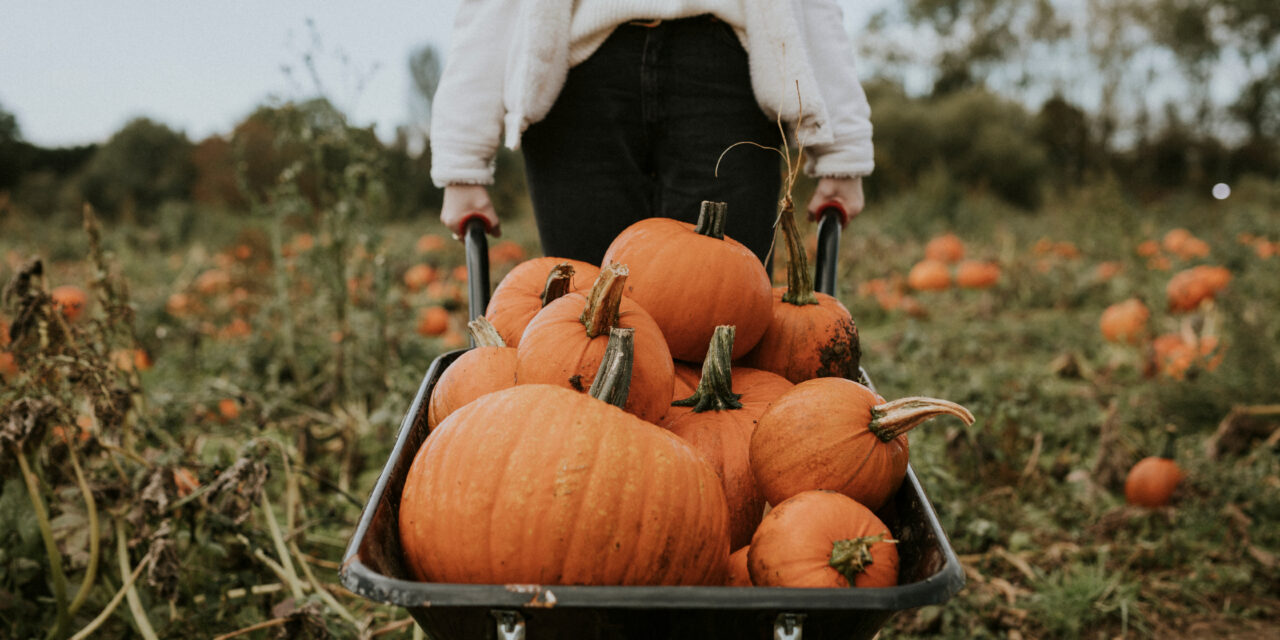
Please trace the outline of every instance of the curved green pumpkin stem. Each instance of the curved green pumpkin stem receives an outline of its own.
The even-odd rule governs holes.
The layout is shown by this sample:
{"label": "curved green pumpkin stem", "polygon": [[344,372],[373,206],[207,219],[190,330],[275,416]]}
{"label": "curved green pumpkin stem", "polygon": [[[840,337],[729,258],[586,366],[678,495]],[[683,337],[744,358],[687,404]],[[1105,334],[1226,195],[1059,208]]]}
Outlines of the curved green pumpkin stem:
{"label": "curved green pumpkin stem", "polygon": [[782,297],[782,301],[794,305],[819,304],[815,294],[813,280],[809,270],[808,259],[795,220],[793,203],[789,195],[779,203],[779,217],[789,256],[787,271],[787,290]]}
{"label": "curved green pumpkin stem", "polygon": [[896,544],[898,540],[888,539],[885,533],[872,536],[867,536],[837,541],[833,545],[828,565],[843,575],[848,582],[850,587],[854,586],[855,578],[875,561],[871,553],[871,547],[875,544],[882,542]]}
{"label": "curved green pumpkin stem", "polygon": [[702,201],[700,212],[694,231],[698,234],[723,240],[727,209],[727,203],[722,202]]}
{"label": "curved green pumpkin stem", "polygon": [[571,264],[566,262],[557,264],[550,270],[541,298],[542,308],[571,291],[573,277],[575,271]]}
{"label": "curved green pumpkin stem", "polygon": [[467,327],[476,347],[506,347],[507,345],[498,332],[488,319],[483,316],[477,316],[476,318],[467,323]]}
{"label": "curved green pumpkin stem", "polygon": [[632,373],[634,349],[634,328],[612,328],[610,332],[608,343],[595,377],[588,391],[588,395],[620,408],[624,407],[628,398]]}
{"label": "curved green pumpkin stem", "polygon": [[888,442],[928,420],[941,415],[952,415],[958,417],[968,425],[972,425],[975,419],[971,412],[962,406],[953,402],[934,398],[922,397],[907,397],[877,405],[871,409],[871,420],[867,428],[883,441]]}
{"label": "curved green pumpkin stem", "polygon": [[672,406],[691,407],[695,414],[711,410],[721,411],[742,408],[741,395],[732,391],[731,358],[736,327],[729,325],[716,326],[703,364],[702,373],[697,389],[690,397],[672,402]]}
{"label": "curved green pumpkin stem", "polygon": [[606,333],[617,324],[620,313],[620,307],[629,270],[626,265],[619,263],[611,263],[603,267],[588,296],[588,300],[580,319],[584,326],[588,337],[593,338]]}

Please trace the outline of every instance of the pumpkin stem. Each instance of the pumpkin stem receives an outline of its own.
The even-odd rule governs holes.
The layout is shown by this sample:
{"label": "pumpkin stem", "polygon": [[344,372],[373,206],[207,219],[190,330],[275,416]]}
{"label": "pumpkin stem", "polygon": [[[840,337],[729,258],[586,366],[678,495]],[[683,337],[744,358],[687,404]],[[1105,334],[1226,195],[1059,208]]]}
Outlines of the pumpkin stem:
{"label": "pumpkin stem", "polygon": [[1176,453],[1175,449],[1176,429],[1174,425],[1170,424],[1165,427],[1166,436],[1160,457],[1165,459],[1174,460]]}
{"label": "pumpkin stem", "polygon": [[807,256],[795,221],[793,202],[788,194],[779,204],[779,216],[789,257],[787,271],[787,290],[782,297],[782,301],[794,305],[819,304],[815,294],[812,276],[809,270]]}
{"label": "pumpkin stem", "polygon": [[727,211],[727,203],[721,202],[703,201],[695,228],[695,232],[702,235],[719,239],[724,239],[724,230]]}
{"label": "pumpkin stem", "polygon": [[850,587],[854,586],[855,578],[874,562],[870,547],[877,543],[884,542],[896,544],[898,540],[886,539],[886,534],[882,533],[877,535],[853,538],[834,542],[828,564],[846,578]]}
{"label": "pumpkin stem", "polygon": [[625,264],[611,263],[602,269],[588,296],[588,300],[580,319],[586,329],[587,336],[593,338],[606,333],[617,323],[620,312],[620,307],[626,281],[630,271]]}
{"label": "pumpkin stem", "polygon": [[606,350],[588,393],[591,396],[620,408],[624,407],[628,398],[632,373],[634,346],[634,328],[611,328]]}
{"label": "pumpkin stem", "polygon": [[888,442],[930,419],[944,414],[956,416],[968,425],[972,425],[975,419],[971,412],[959,404],[944,400],[925,397],[907,397],[877,405],[871,409],[872,419],[867,428],[883,441]]}
{"label": "pumpkin stem", "polygon": [[476,318],[467,323],[467,327],[476,347],[506,347],[507,345],[498,332],[488,319],[483,316],[477,316]]}
{"label": "pumpkin stem", "polygon": [[742,409],[741,394],[732,392],[731,358],[735,332],[735,327],[731,325],[721,325],[716,327],[703,363],[702,374],[697,389],[690,397],[672,402],[672,406],[691,407],[695,414],[711,410],[719,410]]}
{"label": "pumpkin stem", "polygon": [[542,308],[571,291],[572,277],[576,272],[568,262],[558,264],[551,269],[547,278],[541,298]]}

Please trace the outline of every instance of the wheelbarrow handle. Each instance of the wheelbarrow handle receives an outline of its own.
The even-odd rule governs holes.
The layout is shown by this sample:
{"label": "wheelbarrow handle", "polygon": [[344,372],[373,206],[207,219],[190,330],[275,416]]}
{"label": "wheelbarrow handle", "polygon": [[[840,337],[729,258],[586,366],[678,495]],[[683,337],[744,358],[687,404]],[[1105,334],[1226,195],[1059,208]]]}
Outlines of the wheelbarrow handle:
{"label": "wheelbarrow handle", "polygon": [[486,235],[487,225],[484,219],[476,213],[464,219],[462,226],[465,246],[468,290],[469,320],[473,320],[485,313],[490,298],[490,273],[488,243]]}
{"label": "wheelbarrow handle", "polygon": [[815,290],[832,296],[836,295],[836,276],[842,227],[848,222],[848,213],[838,202],[832,201],[822,205],[812,217],[818,221],[817,244],[814,284]]}

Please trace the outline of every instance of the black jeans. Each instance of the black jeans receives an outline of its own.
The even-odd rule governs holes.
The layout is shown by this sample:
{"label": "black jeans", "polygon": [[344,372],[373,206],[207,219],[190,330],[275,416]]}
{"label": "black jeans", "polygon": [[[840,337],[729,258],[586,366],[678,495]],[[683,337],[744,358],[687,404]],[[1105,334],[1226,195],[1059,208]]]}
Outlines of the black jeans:
{"label": "black jeans", "polygon": [[781,180],[779,154],[750,145],[729,146],[745,141],[776,148],[782,139],[777,124],[762,112],[752,91],[745,51],[727,24],[707,16],[663,22],[655,27],[622,24],[590,58],[570,70],[565,86],[546,118],[529,126],[522,138],[527,177],[544,254],[599,263],[608,245],[624,228],[641,219],[658,216],[694,222],[704,199],[728,203],[726,234],[746,245],[763,260],[771,243]]}

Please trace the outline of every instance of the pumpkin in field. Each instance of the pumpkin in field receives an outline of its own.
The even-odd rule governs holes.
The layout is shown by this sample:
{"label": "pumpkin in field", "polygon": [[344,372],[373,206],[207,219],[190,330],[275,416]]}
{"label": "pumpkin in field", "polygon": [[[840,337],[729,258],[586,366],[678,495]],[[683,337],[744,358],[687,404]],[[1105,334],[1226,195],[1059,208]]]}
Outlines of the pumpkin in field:
{"label": "pumpkin in field", "polygon": [[1167,505],[1177,487],[1186,475],[1173,458],[1175,441],[1171,430],[1167,436],[1164,450],[1161,455],[1143,458],[1131,468],[1126,478],[1124,490],[1126,501],[1133,505],[1153,508]]}
{"label": "pumpkin in field", "polygon": [[468,329],[474,340],[476,346],[462,354],[440,375],[432,392],[428,407],[428,430],[433,429],[455,410],[488,393],[514,386],[516,382],[516,348],[506,346],[494,328],[484,317],[480,316],[468,324]]}
{"label": "pumpkin in field", "polygon": [[946,263],[957,263],[965,257],[965,247],[963,241],[957,236],[951,233],[947,233],[931,238],[925,245],[924,252],[925,258]]}
{"label": "pumpkin in field", "polygon": [[419,310],[416,330],[419,335],[426,336],[439,336],[444,334],[450,329],[450,315],[447,309],[439,306],[429,306]]}
{"label": "pumpkin in field", "polygon": [[1221,362],[1225,354],[1217,337],[1213,335],[1198,336],[1191,331],[1161,334],[1152,340],[1145,372],[1148,377],[1160,374],[1179,380],[1184,379],[1191,368],[1196,365],[1206,371],[1213,372]]}
{"label": "pumpkin in field", "polygon": [[88,301],[87,295],[83,289],[73,285],[62,285],[53,289],[50,293],[54,309],[62,314],[68,322],[75,322],[82,316],[86,308]]}
{"label": "pumpkin in field", "polygon": [[1191,311],[1197,309],[1203,302],[1213,299],[1231,281],[1231,272],[1224,267],[1218,266],[1200,265],[1177,273],[1169,281],[1166,287],[1166,293],[1170,311]]}
{"label": "pumpkin in field", "polygon": [[1112,342],[1137,344],[1146,333],[1150,314],[1148,309],[1142,301],[1136,298],[1131,298],[1124,301],[1113,304],[1106,308],[1101,315],[1099,323],[1100,330],[1105,339]]}
{"label": "pumpkin in field", "polygon": [[0,350],[0,381],[6,381],[16,378],[20,371],[14,354],[8,351]]}
{"label": "pumpkin in field", "polygon": [[747,545],[735,551],[730,555],[728,563],[727,576],[724,586],[753,586],[750,578],[748,566],[748,555],[750,547]]}
{"label": "pumpkin in field", "polygon": [[937,291],[944,290],[950,287],[951,281],[949,270],[945,262],[931,259],[925,259],[916,263],[908,272],[907,281],[908,286],[919,291]]}
{"label": "pumpkin in field", "polygon": [[955,280],[957,285],[964,288],[977,289],[990,288],[998,283],[1001,275],[1001,269],[997,263],[977,260],[963,260],[956,268]]}
{"label": "pumpkin in field", "polygon": [[568,292],[589,288],[599,275],[599,268],[587,262],[551,257],[540,257],[517,264],[503,278],[494,290],[484,315],[493,325],[506,344],[513,347],[518,346],[520,338],[532,317],[546,305]]}
{"label": "pumpkin in field", "polygon": [[660,328],[675,359],[701,363],[716,325],[732,325],[736,327],[734,358],[740,358],[753,348],[767,328],[772,304],[772,284],[760,260],[745,246],[723,233],[727,207],[724,203],[703,202],[697,225],[666,218],[650,218],[634,223],[617,236],[604,255],[603,264],[614,262],[628,265],[632,274],[627,283],[626,295],[634,300],[650,314]]}
{"label": "pumpkin in field", "polygon": [[898,489],[905,475],[909,454],[907,432],[927,420],[944,414],[958,417],[967,424],[972,424],[974,417],[966,408],[948,401],[922,397],[908,397],[889,402],[859,383],[839,378],[819,378],[800,383],[774,401],[761,417],[753,434],[750,446],[750,461],[756,481],[769,503],[775,505],[804,490],[827,489],[847,495],[873,510],[879,509]]}
{"label": "pumpkin in field", "polygon": [[676,402],[661,425],[691,444],[706,457],[721,479],[729,509],[731,550],[748,544],[763,512],[764,500],[753,477],[749,458],[751,437],[757,421],[772,402],[793,386],[787,379],[770,372],[744,367],[733,367],[730,356],[734,339],[734,327],[721,325],[713,335],[697,388],[690,396]]}
{"label": "pumpkin in field", "polygon": [[635,328],[635,360],[629,398],[623,408],[646,420],[657,423],[667,412],[674,383],[674,364],[661,331],[646,311],[622,294],[628,278],[628,266],[614,263],[603,269],[589,293],[576,292],[568,293],[552,302],[537,313],[529,323],[517,346],[517,379],[520,384],[536,383],[557,385],[581,391],[590,387],[605,351],[610,328]]}
{"label": "pumpkin in field", "polygon": [[590,395],[551,385],[523,384],[496,392],[456,410],[431,433],[418,451],[407,474],[399,506],[399,533],[407,567],[417,580],[441,583],[628,585],[723,585],[729,553],[727,510],[720,483],[701,455],[674,435],[614,406],[626,393],[630,348],[619,328]]}
{"label": "pumpkin in field", "polygon": [[418,263],[408,268],[404,274],[402,279],[406,287],[409,291],[418,291],[435,281],[438,277],[436,270],[430,265]]}
{"label": "pumpkin in field", "polygon": [[763,519],[751,542],[748,554],[748,566],[751,582],[758,586],[829,588],[855,587],[862,588],[895,586],[898,582],[899,559],[895,541],[886,525],[867,507],[842,494],[829,491],[805,491],[775,506]]}
{"label": "pumpkin in field", "polygon": [[815,291],[805,252],[795,223],[789,200],[785,199],[780,221],[788,251],[787,286],[773,288],[772,315],[767,328],[757,344],[742,360],[743,365],[776,373],[794,383],[818,377],[841,377],[858,380],[861,351],[857,328],[847,308],[833,296]]}

